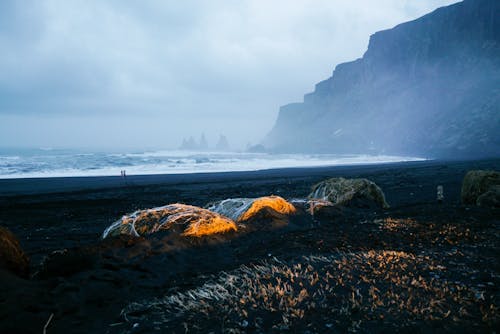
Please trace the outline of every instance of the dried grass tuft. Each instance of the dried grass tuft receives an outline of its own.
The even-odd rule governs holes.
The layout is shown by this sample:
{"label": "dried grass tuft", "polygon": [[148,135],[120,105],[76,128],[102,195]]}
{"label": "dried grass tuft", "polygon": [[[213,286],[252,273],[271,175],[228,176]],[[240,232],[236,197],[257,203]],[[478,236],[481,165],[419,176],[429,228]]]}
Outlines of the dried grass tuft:
{"label": "dried grass tuft", "polygon": [[239,217],[238,222],[246,221],[252,218],[265,208],[269,208],[281,214],[288,215],[294,214],[296,212],[296,208],[290,203],[281,197],[277,196],[268,196],[255,199],[250,207]]}
{"label": "dried grass tuft", "polygon": [[[166,330],[190,330],[210,329],[213,324],[224,322],[226,332],[230,329],[242,330],[248,328],[259,331],[287,330],[313,321],[317,330],[331,327],[333,321],[339,332],[358,331],[370,331],[370,323],[382,321],[387,326],[398,328],[410,328],[419,322],[453,319],[453,323],[458,326],[472,316],[490,324],[498,322],[498,305],[491,291],[483,290],[479,292],[476,287],[457,281],[446,280],[447,268],[441,264],[442,254],[415,254],[399,251],[372,251],[352,253],[339,253],[302,257],[292,261],[281,261],[276,258],[253,265],[244,265],[233,271],[212,276],[205,284],[194,289],[170,294],[161,298],[130,304],[122,312],[125,318],[134,323],[154,323]],[[187,328],[178,327],[184,322]]]}
{"label": "dried grass tuft", "polygon": [[143,236],[164,230],[170,230],[174,227],[180,227],[184,229],[182,233],[183,236],[199,237],[209,235],[233,231],[237,231],[237,226],[231,219],[205,209],[189,205],[179,203],[151,209],[137,211],[129,215],[122,216],[122,219],[114,223],[104,232],[103,237],[114,236],[122,234],[128,234],[138,236]]}

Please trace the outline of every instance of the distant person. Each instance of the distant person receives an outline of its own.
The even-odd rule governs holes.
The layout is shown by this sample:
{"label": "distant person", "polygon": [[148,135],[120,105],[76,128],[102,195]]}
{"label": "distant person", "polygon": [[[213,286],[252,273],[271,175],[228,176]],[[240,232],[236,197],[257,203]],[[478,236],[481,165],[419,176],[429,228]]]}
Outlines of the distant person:
{"label": "distant person", "polygon": [[121,173],[121,177],[123,177],[124,176],[123,171],[122,169],[120,172]]}
{"label": "distant person", "polygon": [[123,170],[123,177],[126,178],[126,170]]}

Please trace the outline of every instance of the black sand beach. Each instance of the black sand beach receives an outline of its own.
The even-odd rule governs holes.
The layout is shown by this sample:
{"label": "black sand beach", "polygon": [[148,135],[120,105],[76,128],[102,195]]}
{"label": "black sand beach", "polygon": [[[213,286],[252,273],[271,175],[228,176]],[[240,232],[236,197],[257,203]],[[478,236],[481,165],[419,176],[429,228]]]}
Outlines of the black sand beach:
{"label": "black sand beach", "polygon": [[[428,161],[375,165],[287,169],[230,173],[141,176],[0,180],[0,225],[9,228],[19,239],[30,260],[31,278],[26,280],[0,270],[0,333],[40,333],[47,323],[46,333],[203,332],[301,332],[305,333],[384,332],[495,332],[500,326],[499,210],[461,205],[460,200],[461,183],[466,172],[472,169],[500,169],[500,159],[476,161]],[[288,226],[280,229],[265,230],[223,240],[219,237],[185,241],[151,238],[100,240],[103,230],[126,213],[176,202],[200,206],[216,200],[238,197],[256,197],[274,194],[286,198],[306,197],[312,185],[324,179],[338,176],[368,178],[381,186],[391,209],[345,208],[336,218],[320,219],[293,216]],[[182,309],[172,301],[184,298],[200,303]],[[443,204],[436,201],[436,185],[443,185],[445,198]],[[66,252],[41,265],[43,258],[58,249]],[[176,295],[170,302],[152,303],[153,299]],[[225,293],[211,297],[217,284]],[[282,296],[278,289],[283,284],[288,287]],[[235,279],[237,287],[224,284]],[[259,288],[246,286],[250,281]]]}

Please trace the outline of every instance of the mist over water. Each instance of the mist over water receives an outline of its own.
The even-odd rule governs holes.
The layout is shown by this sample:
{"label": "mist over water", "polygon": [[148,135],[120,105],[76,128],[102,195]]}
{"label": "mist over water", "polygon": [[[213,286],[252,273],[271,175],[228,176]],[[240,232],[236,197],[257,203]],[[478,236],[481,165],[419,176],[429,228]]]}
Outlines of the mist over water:
{"label": "mist over water", "polygon": [[424,159],[413,157],[352,155],[306,154],[280,154],[225,152],[165,151],[132,152],[89,152],[74,150],[35,149],[20,151],[0,151],[0,178],[72,177],[77,176],[120,176],[121,171],[125,170],[127,175],[166,174],[241,171],[249,171],[278,168],[332,166],[422,160]]}
{"label": "mist over water", "polygon": [[307,0],[285,1],[147,1],[138,3],[127,1],[26,1],[4,0],[0,2],[0,128],[0,147],[37,147],[42,146],[102,149],[143,148],[177,148],[185,137],[193,136],[197,139],[204,131],[209,142],[222,134],[227,135],[231,148],[242,148],[260,143],[274,125],[280,105],[299,100],[322,78],[328,78],[336,64],[359,57],[366,49],[370,34],[420,16],[439,6],[457,1],[450,0],[319,1],[312,6]]}

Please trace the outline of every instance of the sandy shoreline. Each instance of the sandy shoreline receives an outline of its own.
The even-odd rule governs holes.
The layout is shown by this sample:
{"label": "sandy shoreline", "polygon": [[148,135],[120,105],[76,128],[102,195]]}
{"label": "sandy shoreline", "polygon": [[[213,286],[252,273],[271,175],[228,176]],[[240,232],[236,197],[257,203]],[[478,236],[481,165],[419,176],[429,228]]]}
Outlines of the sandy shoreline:
{"label": "sandy shoreline", "polygon": [[[313,312],[305,310],[304,318],[292,322],[302,331],[323,332],[333,320],[338,332],[348,331],[351,320],[362,321],[367,331],[392,331],[398,328],[411,332],[419,328],[440,332],[482,332],[490,330],[499,324],[498,314],[482,313],[483,307],[500,307],[500,268],[497,254],[500,248],[498,210],[466,207],[460,204],[460,186],[466,171],[473,169],[500,169],[500,159],[476,161],[428,161],[356,166],[301,168],[229,173],[129,176],[125,184],[119,177],[101,177],[0,180],[0,225],[12,230],[31,259],[32,274],[43,269],[46,274],[29,280],[20,279],[4,274],[0,275],[0,332],[39,332],[52,312],[55,316],[48,333],[87,332],[131,333],[136,331],[119,314],[129,303],[163,296],[172,292],[200,288],[210,276],[216,281],[222,271],[230,271],[239,276],[243,266],[257,264],[272,257],[279,259],[282,270],[309,255],[336,261],[344,256],[359,262],[360,275],[376,275],[363,259],[377,260],[381,254],[392,254],[411,267],[418,280],[419,275],[438,291],[449,288],[450,282],[459,281],[467,291],[480,291],[485,300],[453,302],[454,292],[447,295],[451,315],[435,323],[426,315],[410,315],[400,310],[380,309],[386,320],[361,318],[356,313],[347,317],[323,312],[332,309],[330,304]],[[306,197],[312,185],[326,178],[337,176],[370,178],[382,188],[391,207],[387,210],[348,209],[333,221],[316,222],[300,217],[291,221],[289,227],[279,230],[258,232],[222,243],[216,240],[205,243],[196,243],[174,251],[158,251],[159,245],[151,240],[145,240],[125,247],[119,243],[110,248],[99,241],[102,231],[122,215],[133,211],[177,202],[202,206],[212,201],[234,197],[255,197],[273,194],[287,198]],[[207,318],[202,317],[194,324],[200,328],[194,332],[220,331],[221,316],[237,327],[243,314],[255,311],[235,307]],[[44,257],[55,250],[70,249],[73,255],[44,270],[40,265]],[[283,319],[273,313],[259,314],[245,320],[253,327],[260,317],[269,327]],[[198,314],[195,309],[176,320],[174,328],[165,323],[164,332],[183,332],[182,322]],[[147,310],[144,315],[134,316],[144,332],[156,331],[145,324],[159,320]],[[449,268],[435,279],[433,270],[427,268],[425,256],[434,261],[434,268]],[[329,267],[323,260],[311,260],[314,268],[324,275]],[[445,198],[444,204],[436,204],[436,185],[443,185]],[[416,308],[428,302],[433,294],[416,294]],[[403,277],[414,274],[404,268],[394,273]],[[464,318],[457,313],[463,307],[472,315]],[[347,281],[346,285],[365,290],[355,281]],[[377,288],[385,292],[386,285],[377,283]],[[358,269],[345,267],[349,275]],[[173,243],[172,248],[189,245]],[[477,273],[467,276],[461,274],[469,271]],[[400,294],[408,293],[403,285]],[[332,299],[332,306],[340,302]]]}
{"label": "sandy shoreline", "polygon": [[[210,182],[225,182],[267,179],[271,178],[311,176],[318,175],[352,175],[360,173],[372,173],[389,169],[425,167],[429,167],[451,163],[456,164],[469,164],[468,160],[455,162],[434,160],[426,160],[424,161],[394,162],[375,164],[364,164],[312,167],[297,167],[270,169],[251,171],[219,172],[202,173],[138,175],[129,175],[125,178],[117,176],[103,176],[32,178],[18,178],[0,179],[0,197],[22,195],[30,195],[106,189],[122,187],[154,185],[167,185]],[[495,164],[492,159],[475,162],[478,164]]]}

